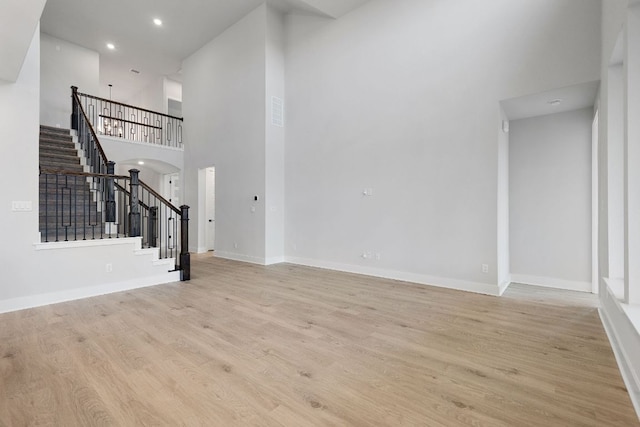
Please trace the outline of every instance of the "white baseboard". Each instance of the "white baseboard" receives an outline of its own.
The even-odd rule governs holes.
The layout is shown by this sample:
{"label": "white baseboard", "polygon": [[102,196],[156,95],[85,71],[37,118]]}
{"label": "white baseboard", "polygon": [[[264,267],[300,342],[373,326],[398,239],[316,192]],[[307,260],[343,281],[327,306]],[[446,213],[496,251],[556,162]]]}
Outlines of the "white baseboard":
{"label": "white baseboard", "polygon": [[640,420],[640,358],[637,357],[640,353],[640,336],[634,327],[624,313],[619,304],[611,294],[608,292],[599,311],[600,317],[614,353],[622,377],[637,415]]}
{"label": "white baseboard", "polygon": [[308,259],[293,257],[286,257],[285,261],[289,263],[319,268],[383,278],[403,281],[432,286],[478,293],[495,296],[499,296],[506,289],[506,285],[502,291],[497,284],[491,284],[425,275],[413,273],[388,270],[325,261]]}
{"label": "white baseboard", "polygon": [[285,258],[284,256],[280,256],[278,257],[270,257],[265,259],[265,265],[273,265],[283,263],[285,262]]}
{"label": "white baseboard", "polygon": [[513,282],[511,277],[509,276],[506,280],[499,284],[498,289],[499,295],[501,297],[511,284]]}
{"label": "white baseboard", "polygon": [[562,279],[539,276],[524,275],[518,274],[511,274],[511,282],[544,287],[575,291],[588,292],[592,292],[592,283],[590,282],[574,281]]}
{"label": "white baseboard", "polygon": [[4,313],[43,306],[75,300],[141,288],[180,281],[180,271],[174,271],[160,275],[128,280],[119,282],[89,287],[79,288],[18,298],[4,300],[0,300],[0,313]]}
{"label": "white baseboard", "polygon": [[103,239],[83,240],[70,241],[48,242],[37,242],[33,244],[36,251],[37,250],[52,250],[67,249],[87,247],[99,247],[117,245],[133,245],[134,250],[142,248],[142,237],[132,237],[110,238],[107,237]]}
{"label": "white baseboard", "polygon": [[261,265],[266,265],[266,262],[265,258],[249,256],[247,255],[228,252],[221,251],[215,250],[215,256],[219,258],[227,259],[231,260],[244,262]]}

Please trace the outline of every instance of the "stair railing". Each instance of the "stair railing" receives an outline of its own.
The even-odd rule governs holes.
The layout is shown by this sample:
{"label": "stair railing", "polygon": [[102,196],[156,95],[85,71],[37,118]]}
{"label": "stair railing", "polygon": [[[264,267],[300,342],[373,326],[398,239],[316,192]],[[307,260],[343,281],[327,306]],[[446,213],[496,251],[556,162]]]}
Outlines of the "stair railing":
{"label": "stair railing", "polygon": [[[113,186],[114,189],[128,186],[129,177],[110,174],[101,174],[40,169],[40,195],[41,235],[43,242],[52,242],[86,240],[125,237],[128,233],[127,224],[115,218],[107,218],[107,212],[98,208],[107,202],[104,197],[110,192],[105,188],[101,191],[96,190],[100,186]],[[118,196],[114,191],[113,196],[117,200]]]}
{"label": "stair railing", "polygon": [[[181,272],[181,280],[190,280],[190,255],[188,249],[188,206],[184,205],[178,209],[139,179],[138,170],[132,169],[129,177],[114,175],[115,163],[108,160],[82,102],[76,86],[72,86],[72,105],[71,128],[76,131],[82,154],[91,172],[81,173],[41,169],[41,180],[44,184],[40,208],[44,215],[44,242],[130,237],[142,237],[143,247],[158,248],[160,258],[176,258],[177,267]],[[91,201],[87,196],[87,181],[92,195]]]}
{"label": "stair railing", "polygon": [[85,159],[91,173],[98,174],[107,174],[107,169],[108,159],[101,145],[90,121],[80,101],[76,87],[72,85],[72,105],[71,128],[77,132],[78,140],[82,151],[82,155]]}
{"label": "stair railing", "polygon": [[115,137],[137,142],[141,142],[179,149],[183,149],[183,118],[173,116],[118,102],[88,94],[78,92],[76,87],[76,96],[86,112],[88,120],[99,135]]}
{"label": "stair railing", "polygon": [[[145,183],[139,180],[137,169],[130,170],[130,176],[123,176],[112,174],[101,174],[40,169],[41,180],[40,209],[42,218],[41,231],[43,242],[52,242],[105,239],[132,237],[142,237],[142,248],[158,248],[160,259],[176,258],[176,269],[181,270],[181,280],[190,280],[190,255],[188,251],[188,206],[175,207]],[[111,209],[98,209],[98,206],[109,206],[108,198],[113,204]],[[87,181],[91,184],[92,192],[87,192]]]}

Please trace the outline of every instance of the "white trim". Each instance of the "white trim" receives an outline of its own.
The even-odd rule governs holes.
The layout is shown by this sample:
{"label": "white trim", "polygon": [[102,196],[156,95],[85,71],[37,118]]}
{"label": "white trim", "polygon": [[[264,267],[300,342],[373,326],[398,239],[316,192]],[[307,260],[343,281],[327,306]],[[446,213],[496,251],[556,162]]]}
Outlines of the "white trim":
{"label": "white trim", "polygon": [[495,296],[499,296],[501,291],[497,284],[491,284],[425,275],[413,273],[367,267],[324,261],[292,257],[286,257],[285,261],[289,263],[319,268],[383,278],[403,281],[432,286],[484,294]]}
{"label": "white trim", "polygon": [[249,256],[247,255],[221,251],[215,250],[215,256],[219,258],[227,259],[231,260],[244,262],[261,265],[267,265],[264,258]]}
{"label": "white trim", "polygon": [[285,257],[283,256],[278,256],[276,257],[270,257],[265,259],[265,265],[273,265],[283,263],[285,262]]}
{"label": "white trim", "polygon": [[198,254],[203,254],[209,252],[207,248],[205,247],[197,247],[196,252]]}
{"label": "white trim", "polygon": [[511,282],[544,287],[592,293],[592,282],[574,281],[549,277],[525,275],[516,274],[512,274],[511,278]]}
{"label": "white trim", "polygon": [[[621,374],[629,395],[630,399],[640,420],[640,380],[635,372],[637,367],[634,368],[634,362],[638,363],[638,357],[630,358],[625,349],[625,343],[629,346],[632,344],[620,339],[620,333],[615,326],[616,322],[610,317],[606,305],[598,310],[604,328],[609,340]],[[636,341],[636,347],[640,345],[640,337],[636,333],[634,337]],[[616,319],[619,321],[625,321],[622,319]],[[614,297],[612,300],[617,301]]]}
{"label": "white trim", "polygon": [[4,300],[0,300],[0,313],[4,313],[48,305],[114,293],[152,286],[176,282],[180,281],[180,271],[174,271],[159,275],[127,280],[119,282],[67,290],[30,296]]}
{"label": "white trim", "polygon": [[498,286],[499,292],[499,296],[502,296],[504,293],[508,288],[512,282],[511,276],[509,275],[505,281]]}
{"label": "white trim", "polygon": [[42,242],[34,243],[35,250],[45,250],[60,249],[84,247],[109,246],[118,245],[134,245],[134,250],[141,249],[142,237],[128,237],[126,238],[109,238],[90,240],[64,241],[40,243]]}
{"label": "white trim", "polygon": [[591,205],[592,228],[591,232],[592,242],[592,254],[591,258],[592,268],[592,277],[591,292],[595,294],[599,294],[599,271],[598,258],[599,238],[598,234],[599,224],[599,214],[598,210],[599,198],[598,164],[599,140],[599,109],[596,105],[594,113],[594,118],[592,124],[592,154],[591,177],[592,207]]}

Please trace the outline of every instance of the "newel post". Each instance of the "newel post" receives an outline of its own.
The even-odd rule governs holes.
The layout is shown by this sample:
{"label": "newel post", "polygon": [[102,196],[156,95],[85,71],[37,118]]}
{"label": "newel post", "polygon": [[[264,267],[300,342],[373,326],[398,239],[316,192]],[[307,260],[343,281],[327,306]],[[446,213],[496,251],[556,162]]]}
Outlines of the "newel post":
{"label": "newel post", "polygon": [[78,106],[76,102],[76,98],[78,87],[74,86],[71,86],[72,94],[71,98],[72,100],[71,126],[71,129],[74,130],[78,131]]}
{"label": "newel post", "polygon": [[129,214],[129,237],[137,237],[141,236],[141,219],[139,199],[139,170],[135,169],[130,169],[130,193],[129,203],[130,207]]}
{"label": "newel post", "polygon": [[116,208],[115,195],[114,180],[113,176],[115,172],[115,162],[109,161],[107,164],[107,175],[110,175],[110,177],[106,178],[105,189],[105,221],[107,222],[116,223]]}
{"label": "newel post", "polygon": [[183,205],[180,207],[181,211],[181,250],[180,257],[181,279],[182,281],[186,281],[190,280],[190,257],[189,250],[188,237],[189,229],[188,231],[189,215],[189,206]]}

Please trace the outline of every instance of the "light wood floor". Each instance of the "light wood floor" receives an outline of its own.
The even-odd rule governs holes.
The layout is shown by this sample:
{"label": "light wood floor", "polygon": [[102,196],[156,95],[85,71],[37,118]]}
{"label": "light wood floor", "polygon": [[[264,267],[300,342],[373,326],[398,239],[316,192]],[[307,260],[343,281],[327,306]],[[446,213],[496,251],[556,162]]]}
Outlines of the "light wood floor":
{"label": "light wood floor", "polygon": [[628,397],[595,307],[546,303],[542,295],[517,286],[504,299],[290,265],[266,267],[243,264],[206,256],[194,258],[191,282],[167,285],[0,315],[0,426],[142,426],[146,425],[195,426],[625,426],[640,425]]}

